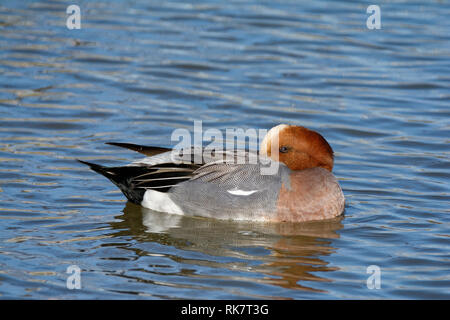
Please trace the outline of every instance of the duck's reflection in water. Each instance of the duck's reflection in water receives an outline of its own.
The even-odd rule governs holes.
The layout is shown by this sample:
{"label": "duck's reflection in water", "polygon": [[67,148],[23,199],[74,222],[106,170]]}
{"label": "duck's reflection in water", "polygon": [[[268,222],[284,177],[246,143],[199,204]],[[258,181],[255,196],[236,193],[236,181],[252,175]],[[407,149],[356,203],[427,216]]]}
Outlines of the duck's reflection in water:
{"label": "duck's reflection in water", "polygon": [[[229,268],[237,271],[238,277],[243,276],[239,271],[262,273],[266,276],[256,281],[291,289],[299,289],[322,292],[301,283],[305,281],[329,281],[326,276],[326,272],[335,271],[335,267],[328,266],[327,257],[335,252],[337,248],[331,247],[332,239],[339,238],[338,230],[342,228],[341,217],[332,220],[303,223],[259,223],[226,221],[193,217],[186,217],[156,212],[127,202],[123,216],[116,217],[124,221],[112,222],[114,230],[119,230],[114,236],[131,236],[140,241],[150,241],[173,246],[179,249],[189,251],[197,251],[215,257],[233,257],[245,262],[233,263],[225,263],[212,260],[206,264],[210,267],[218,267]],[[205,261],[198,261],[198,265],[205,265]],[[189,260],[191,264],[196,264],[194,260]]]}

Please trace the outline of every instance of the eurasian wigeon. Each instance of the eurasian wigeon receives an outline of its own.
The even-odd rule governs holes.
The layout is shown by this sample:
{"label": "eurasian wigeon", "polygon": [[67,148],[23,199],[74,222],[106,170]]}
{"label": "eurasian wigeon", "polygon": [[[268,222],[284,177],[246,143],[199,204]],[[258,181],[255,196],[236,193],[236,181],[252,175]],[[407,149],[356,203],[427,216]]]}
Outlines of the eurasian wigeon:
{"label": "eurasian wigeon", "polygon": [[[200,216],[221,219],[282,222],[282,221],[299,222],[334,218],[343,213],[345,201],[342,190],[332,172],[334,160],[333,151],[329,144],[319,133],[300,126],[282,124],[271,129],[263,139],[258,153],[245,151],[245,162],[224,160],[210,159],[202,154],[201,163],[194,161],[194,153],[203,151],[192,147],[187,158],[185,150],[176,157],[170,149],[121,143],[108,143],[113,145],[130,149],[145,154],[146,158],[121,167],[106,167],[83,161],[79,162],[89,165],[91,169],[103,175],[116,184],[129,200],[144,207],[158,211],[189,216]],[[277,164],[277,170],[271,174],[262,174],[262,168]],[[251,155],[256,155],[259,160],[255,163],[247,161]]]}

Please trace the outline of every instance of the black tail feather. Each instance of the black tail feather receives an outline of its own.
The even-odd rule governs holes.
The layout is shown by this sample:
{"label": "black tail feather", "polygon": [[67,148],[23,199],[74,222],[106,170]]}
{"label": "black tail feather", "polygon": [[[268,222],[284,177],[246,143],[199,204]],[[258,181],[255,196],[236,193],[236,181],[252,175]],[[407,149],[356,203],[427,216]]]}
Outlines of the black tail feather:
{"label": "black tail feather", "polygon": [[108,142],[107,142],[106,143],[106,144],[120,147],[132,150],[143,154],[147,156],[152,156],[169,151],[171,151],[171,149],[159,147],[146,146],[133,144],[129,143]]}
{"label": "black tail feather", "polygon": [[77,161],[81,163],[89,166],[92,170],[105,176],[109,178],[106,171],[106,167],[93,163],[88,162],[77,159]]}
{"label": "black tail feather", "polygon": [[77,161],[89,166],[92,170],[106,177],[117,186],[119,187],[122,192],[127,198],[129,200],[139,205],[142,201],[146,190],[135,185],[130,178],[140,174],[142,174],[142,169],[144,168],[138,167],[129,166],[119,167],[106,167],[96,164],[80,160]]}

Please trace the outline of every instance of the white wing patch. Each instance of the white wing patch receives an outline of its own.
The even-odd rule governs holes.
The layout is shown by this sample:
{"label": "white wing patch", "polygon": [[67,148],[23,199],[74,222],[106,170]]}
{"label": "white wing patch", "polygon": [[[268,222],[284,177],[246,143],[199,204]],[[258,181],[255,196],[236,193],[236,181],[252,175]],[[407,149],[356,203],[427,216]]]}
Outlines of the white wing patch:
{"label": "white wing patch", "polygon": [[227,192],[233,195],[244,196],[248,196],[258,191],[259,190],[248,190],[250,191],[242,190],[235,189],[233,190],[227,190]]}

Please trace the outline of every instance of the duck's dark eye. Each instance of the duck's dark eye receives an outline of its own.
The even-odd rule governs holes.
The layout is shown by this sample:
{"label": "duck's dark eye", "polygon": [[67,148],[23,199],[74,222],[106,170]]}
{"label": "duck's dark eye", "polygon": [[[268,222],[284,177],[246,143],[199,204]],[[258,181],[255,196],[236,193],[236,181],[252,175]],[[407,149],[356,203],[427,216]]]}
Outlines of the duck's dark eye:
{"label": "duck's dark eye", "polygon": [[287,153],[288,151],[288,147],[284,146],[280,147],[279,151],[282,153]]}

